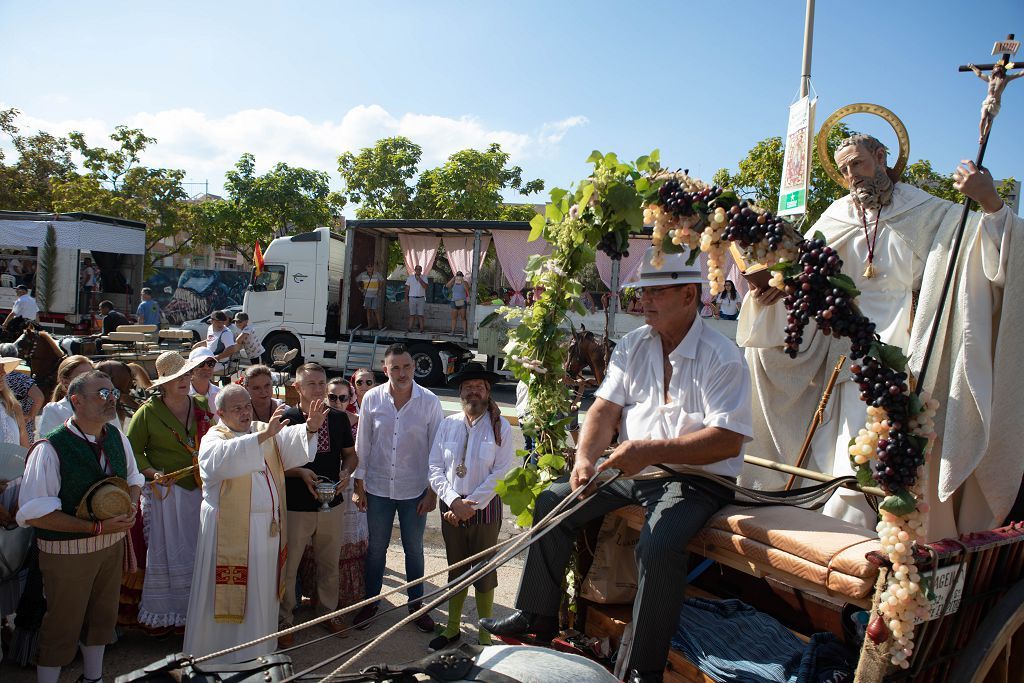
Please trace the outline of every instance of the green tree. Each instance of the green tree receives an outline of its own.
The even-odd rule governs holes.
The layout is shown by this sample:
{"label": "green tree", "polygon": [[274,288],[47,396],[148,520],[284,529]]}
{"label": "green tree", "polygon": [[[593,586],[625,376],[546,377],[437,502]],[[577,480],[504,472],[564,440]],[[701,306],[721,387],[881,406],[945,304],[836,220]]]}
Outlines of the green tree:
{"label": "green tree", "polygon": [[417,173],[422,154],[422,148],[403,136],[379,139],[373,147],[363,148],[357,155],[347,152],[338,157],[338,169],[346,188],[340,193],[347,199],[359,205],[355,216],[360,219],[393,218],[414,218],[413,202],[415,187],[409,183]]}
{"label": "green tree", "polygon": [[345,198],[330,191],[327,173],[279,163],[264,175],[256,175],[254,155],[245,152],[233,169],[225,173],[228,199],[198,202],[193,207],[193,235],[197,242],[227,247],[238,252],[251,264],[255,241],[268,242],[276,236],[309,231],[319,226],[332,225],[338,220]]}
{"label": "green tree", "polygon": [[15,108],[0,111],[0,131],[9,137],[18,159],[11,165],[5,164],[5,155],[0,149],[0,207],[10,210],[41,211],[53,211],[52,182],[57,181],[67,181],[77,175],[76,168],[71,158],[69,142],[66,138],[59,138],[40,130],[31,136],[21,133],[15,121],[20,112]]}
{"label": "green tree", "polygon": [[496,143],[492,143],[484,152],[468,149],[454,153],[441,167],[424,171],[418,179],[415,202],[420,216],[426,218],[476,220],[496,220],[521,211],[504,205],[501,191],[514,190],[525,197],[544,190],[544,182],[540,179],[523,182],[521,166],[508,166],[510,156]]}

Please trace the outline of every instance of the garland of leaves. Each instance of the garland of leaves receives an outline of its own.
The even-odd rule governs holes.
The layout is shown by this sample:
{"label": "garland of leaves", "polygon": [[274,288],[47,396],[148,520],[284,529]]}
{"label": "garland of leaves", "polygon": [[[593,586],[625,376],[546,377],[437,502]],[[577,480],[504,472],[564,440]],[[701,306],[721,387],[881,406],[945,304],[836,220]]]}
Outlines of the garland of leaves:
{"label": "garland of leaves", "polygon": [[939,402],[911,390],[906,358],[900,348],[880,342],[873,325],[855,306],[859,292],[851,278],[842,273],[842,261],[819,232],[807,240],[788,221],[740,200],[734,192],[708,185],[686,173],[661,169],[657,150],[629,164],[595,150],[587,161],[595,166],[592,175],[573,190],[554,188],[544,214],[531,221],[531,241],[543,236],[553,247],[552,255],[531,257],[526,268],[529,283],[544,290],[530,309],[506,307],[498,311],[513,323],[505,350],[513,376],[529,385],[528,417],[523,424],[523,433],[536,439],[535,462],[522,450],[523,465],[512,470],[496,489],[522,526],[531,523],[536,496],[568,469],[566,431],[574,416],[568,415],[570,395],[563,378],[568,331],[563,325],[570,310],[583,314],[578,276],[599,248],[618,259],[627,250],[629,234],[640,232],[645,222],[653,227],[654,265],[659,266],[664,254],[690,249],[690,264],[702,252],[707,253],[711,294],[722,291],[726,250],[734,246],[746,261],[772,270],[770,285],[784,291],[788,314],[787,352],[795,357],[803,340],[803,329],[812,319],[821,333],[851,339],[852,372],[868,405],[867,424],[849,444],[849,454],[859,482],[864,486],[877,485],[887,494],[880,506],[879,539],[893,567],[868,634],[878,643],[889,641],[892,664],[908,669],[915,622],[927,616],[929,587],[915,566],[914,548],[924,540],[926,511],[920,481],[923,465],[934,439],[933,422]]}

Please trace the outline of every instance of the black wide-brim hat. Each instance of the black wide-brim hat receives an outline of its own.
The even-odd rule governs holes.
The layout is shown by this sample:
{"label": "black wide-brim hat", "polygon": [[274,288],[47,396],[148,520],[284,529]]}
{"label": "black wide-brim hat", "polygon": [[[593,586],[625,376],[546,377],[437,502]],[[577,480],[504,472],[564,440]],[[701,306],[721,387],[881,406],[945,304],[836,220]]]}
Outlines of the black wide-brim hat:
{"label": "black wide-brim hat", "polygon": [[488,371],[482,364],[475,362],[470,362],[463,366],[461,370],[450,378],[447,383],[450,388],[456,388],[460,386],[462,382],[475,379],[481,379],[485,380],[492,385],[502,377],[496,373]]}

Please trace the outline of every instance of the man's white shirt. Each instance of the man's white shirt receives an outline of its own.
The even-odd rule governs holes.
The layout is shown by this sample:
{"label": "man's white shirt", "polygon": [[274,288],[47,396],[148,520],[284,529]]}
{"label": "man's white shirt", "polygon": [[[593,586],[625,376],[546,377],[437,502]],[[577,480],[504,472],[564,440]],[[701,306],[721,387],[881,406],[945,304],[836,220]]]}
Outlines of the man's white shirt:
{"label": "man's white shirt", "polygon": [[[409,297],[425,297],[426,293],[426,289],[424,285],[420,283],[416,275],[415,274],[408,277],[405,284],[409,289]],[[425,281],[426,281],[424,277],[420,276]]]}
{"label": "man's white shirt", "polygon": [[359,463],[353,479],[363,480],[365,490],[371,494],[396,500],[407,500],[419,497],[428,486],[428,461],[430,450],[444,416],[440,402],[436,395],[414,383],[410,400],[400,409],[396,409],[389,382],[370,389],[365,395],[360,408],[356,445]]}
{"label": "man's white shirt", "polygon": [[[461,497],[474,501],[474,509],[483,510],[495,495],[495,485],[512,467],[515,454],[511,427],[505,418],[500,418],[501,446],[496,443],[489,414],[485,413],[471,424],[465,414],[461,412],[448,416],[443,420],[435,438],[429,457],[430,485],[440,499],[450,506],[452,502]],[[457,474],[457,467],[463,463],[467,471],[461,478]]]}
{"label": "man's white shirt", "polygon": [[[708,427],[719,427],[742,435],[749,441],[752,437],[751,383],[746,363],[741,352],[735,344],[696,317],[686,336],[668,356],[672,371],[668,389],[669,402],[665,404],[663,350],[660,336],[650,326],[645,325],[627,334],[616,346],[605,378],[595,395],[623,407],[619,441],[675,438]],[[737,478],[742,468],[742,454],[702,467],[706,472]],[[657,468],[647,467],[643,473],[661,472]]]}
{"label": "man's white shirt", "polygon": [[24,294],[16,299],[12,309],[13,316],[20,316],[29,320],[33,320],[38,316],[39,310],[36,300],[28,294]]}

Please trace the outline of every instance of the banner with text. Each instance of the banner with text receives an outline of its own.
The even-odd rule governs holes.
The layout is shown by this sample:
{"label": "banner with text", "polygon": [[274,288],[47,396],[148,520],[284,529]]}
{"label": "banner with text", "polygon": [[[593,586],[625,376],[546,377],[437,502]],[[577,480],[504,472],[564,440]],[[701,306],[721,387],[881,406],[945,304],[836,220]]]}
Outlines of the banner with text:
{"label": "banner with text", "polygon": [[809,184],[812,148],[814,111],[817,97],[813,100],[806,96],[790,106],[783,168],[777,214],[781,215],[806,214],[807,198]]}

